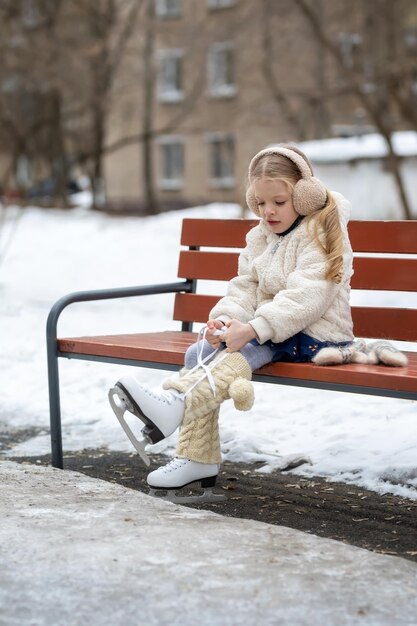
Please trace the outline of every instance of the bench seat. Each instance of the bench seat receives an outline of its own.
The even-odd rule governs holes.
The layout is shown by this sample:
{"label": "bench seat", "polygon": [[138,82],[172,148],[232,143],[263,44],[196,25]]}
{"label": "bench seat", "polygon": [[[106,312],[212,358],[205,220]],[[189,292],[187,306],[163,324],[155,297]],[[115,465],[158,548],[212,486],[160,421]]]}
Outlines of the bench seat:
{"label": "bench seat", "polygon": [[[416,384],[417,370],[417,352],[409,352],[409,366],[398,368],[393,367],[352,364],[322,367],[309,363],[277,363],[269,364],[256,371],[254,380],[290,385],[365,393],[395,397],[417,398]],[[144,366],[163,369],[177,369],[183,365],[185,352],[188,346],[197,340],[197,333],[179,331],[166,331],[162,332],[116,335],[62,338],[58,340],[58,349],[61,356],[65,357]]]}

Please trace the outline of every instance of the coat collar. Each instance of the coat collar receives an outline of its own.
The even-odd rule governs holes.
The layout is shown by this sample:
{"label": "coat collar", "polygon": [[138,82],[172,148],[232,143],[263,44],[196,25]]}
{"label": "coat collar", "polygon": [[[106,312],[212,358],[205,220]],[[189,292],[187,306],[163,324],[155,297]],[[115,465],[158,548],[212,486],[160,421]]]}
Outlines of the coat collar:
{"label": "coat collar", "polygon": [[286,232],[281,234],[277,234],[272,232],[264,221],[260,220],[259,228],[261,232],[265,237],[267,244],[272,242],[276,243],[277,237],[284,237],[295,229],[303,220],[303,216],[299,216]]}

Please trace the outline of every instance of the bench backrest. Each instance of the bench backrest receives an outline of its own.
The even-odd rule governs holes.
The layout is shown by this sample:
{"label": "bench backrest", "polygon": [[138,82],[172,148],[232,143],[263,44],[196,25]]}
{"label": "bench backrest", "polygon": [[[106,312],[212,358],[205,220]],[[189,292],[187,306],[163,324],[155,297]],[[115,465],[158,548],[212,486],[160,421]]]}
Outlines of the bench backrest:
{"label": "bench backrest", "polygon": [[[413,292],[417,292],[417,258],[409,258],[409,255],[417,255],[417,221],[402,222],[396,221],[352,221],[349,225],[349,233],[354,255],[354,273],[351,283],[353,289]],[[257,224],[258,220],[227,219],[187,219],[183,220],[181,244],[189,249],[180,251],[178,277],[193,280],[196,292],[198,279],[221,281],[229,281],[237,272],[238,252],[230,248],[242,249],[245,244],[245,236],[249,229]],[[359,337],[392,339],[410,341],[417,341],[417,309],[398,307],[360,307],[352,307],[355,335]],[[206,322],[209,312],[220,296],[193,294],[177,294],[174,309],[174,319],[185,322]],[[373,256],[356,256],[368,252]]]}

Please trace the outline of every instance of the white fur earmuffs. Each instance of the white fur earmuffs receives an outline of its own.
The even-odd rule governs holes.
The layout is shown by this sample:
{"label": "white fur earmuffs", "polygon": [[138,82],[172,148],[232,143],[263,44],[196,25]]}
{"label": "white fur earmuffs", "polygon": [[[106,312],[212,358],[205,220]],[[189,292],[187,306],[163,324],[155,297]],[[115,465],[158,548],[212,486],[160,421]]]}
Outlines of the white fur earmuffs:
{"label": "white fur earmuffs", "polygon": [[[327,192],[325,187],[319,179],[313,176],[310,167],[303,157],[294,150],[280,146],[263,149],[255,155],[251,161],[249,167],[249,181],[255,166],[262,157],[269,155],[283,155],[293,162],[299,170],[302,178],[295,185],[293,191],[293,204],[297,213],[304,216],[308,215],[321,208],[325,205],[327,197]],[[249,185],[246,194],[246,200],[249,207],[259,218],[260,214],[257,202],[251,185]]]}

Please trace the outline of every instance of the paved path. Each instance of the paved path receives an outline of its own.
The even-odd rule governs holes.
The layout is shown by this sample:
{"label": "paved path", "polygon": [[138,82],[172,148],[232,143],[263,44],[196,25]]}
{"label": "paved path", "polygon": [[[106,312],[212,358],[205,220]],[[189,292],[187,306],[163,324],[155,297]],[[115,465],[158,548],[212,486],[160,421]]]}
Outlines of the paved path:
{"label": "paved path", "polygon": [[417,564],[399,558],[381,555],[290,529],[254,521],[223,517],[210,512],[186,508],[155,500],[141,493],[76,473],[3,461],[0,465],[0,626],[255,626],[328,626],[362,625],[383,626],[417,626]]}

